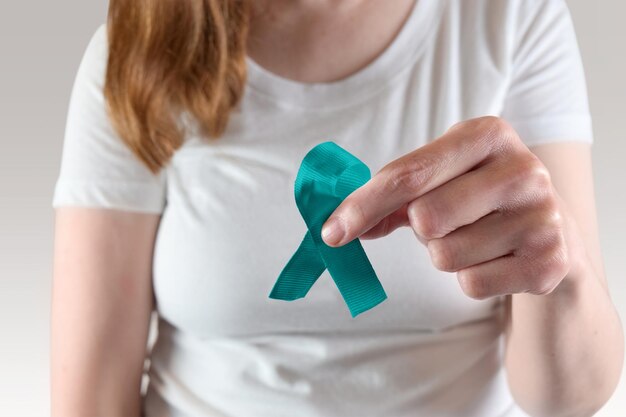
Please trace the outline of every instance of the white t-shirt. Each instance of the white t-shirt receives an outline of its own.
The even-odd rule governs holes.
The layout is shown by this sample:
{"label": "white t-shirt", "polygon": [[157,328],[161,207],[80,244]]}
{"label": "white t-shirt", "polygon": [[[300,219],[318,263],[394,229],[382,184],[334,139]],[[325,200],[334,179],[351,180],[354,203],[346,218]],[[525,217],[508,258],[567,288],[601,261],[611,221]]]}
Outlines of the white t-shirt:
{"label": "white t-shirt", "polygon": [[248,58],[249,77],[242,103],[233,113],[225,135],[212,143],[191,132],[168,165],[154,177],[115,134],[105,114],[102,91],[107,51],[106,27],[103,23],[94,33],[78,70],[70,101],[60,174],[54,191],[53,206],[78,205],[162,214],[154,255],[153,281],[158,313],[158,334],[152,352],[144,411],[146,416],[330,417],[393,417],[426,416],[501,417],[524,416],[510,395],[502,362],[502,297],[479,301],[466,297],[453,274],[435,269],[425,248],[407,226],[383,238],[361,242],[389,298],[353,319],[327,270],[304,298],[289,302],[267,297],[279,274],[307,231],[295,203],[293,187],[299,165],[307,151],[322,141],[333,140],[367,164],[374,174],[385,164],[437,138],[455,122],[484,115],[500,115],[511,123],[527,145],[569,140],[593,143],[583,70],[569,12],[563,0],[419,0],[392,44],[370,65],[339,82],[311,84],[295,82],[272,74]]}

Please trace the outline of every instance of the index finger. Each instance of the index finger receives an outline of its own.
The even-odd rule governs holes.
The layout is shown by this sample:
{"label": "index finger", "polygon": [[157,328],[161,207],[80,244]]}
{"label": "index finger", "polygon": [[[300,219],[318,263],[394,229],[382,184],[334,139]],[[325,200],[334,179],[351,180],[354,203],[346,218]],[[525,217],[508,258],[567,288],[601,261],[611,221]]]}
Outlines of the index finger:
{"label": "index finger", "polygon": [[379,170],[370,180],[346,197],[325,222],[322,229],[322,239],[330,246],[340,246],[351,241],[367,231],[385,217],[400,208],[403,204],[412,201],[431,190],[468,171],[502,148],[502,143],[496,129],[485,125],[493,122],[482,121],[491,117],[477,119],[475,123],[465,122],[452,128],[439,138],[389,163]]}

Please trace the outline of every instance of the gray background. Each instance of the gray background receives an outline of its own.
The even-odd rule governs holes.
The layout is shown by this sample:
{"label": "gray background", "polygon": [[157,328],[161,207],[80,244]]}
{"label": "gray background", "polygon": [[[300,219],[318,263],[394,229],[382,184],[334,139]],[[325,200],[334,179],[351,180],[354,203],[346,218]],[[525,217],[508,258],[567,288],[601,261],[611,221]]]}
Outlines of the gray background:
{"label": "gray background", "polygon": [[[21,416],[48,416],[49,398],[49,322],[53,227],[52,190],[58,173],[65,121],[71,87],[79,62],[90,37],[106,17],[107,1],[60,0],[52,1],[0,1],[0,154],[0,330],[0,415]],[[589,1],[569,0],[584,60],[594,121],[595,143],[592,149],[601,240],[610,287],[622,317],[626,322],[626,280],[623,275],[626,265],[623,240],[626,235],[626,192],[624,188],[626,141],[623,126],[626,97],[626,3],[618,0]],[[618,410],[626,410],[626,377],[612,399],[597,416],[605,417],[622,415]]]}

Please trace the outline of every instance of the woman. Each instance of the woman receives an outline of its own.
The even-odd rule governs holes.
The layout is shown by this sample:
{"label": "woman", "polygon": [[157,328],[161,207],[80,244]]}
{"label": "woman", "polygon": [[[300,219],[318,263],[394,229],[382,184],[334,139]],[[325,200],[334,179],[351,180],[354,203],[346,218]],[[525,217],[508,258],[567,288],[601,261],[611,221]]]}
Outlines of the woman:
{"label": "woman", "polygon": [[[96,30],[85,52],[72,91],[60,174],[55,189],[56,224],[52,321],[52,416],[482,416],[590,416],[608,400],[619,379],[623,356],[623,329],[608,292],[598,240],[590,159],[592,133],[584,77],[570,16],[563,0],[325,1],[111,0],[107,23]],[[325,271],[304,299],[285,303],[267,295],[307,229],[293,201],[293,184],[300,162],[309,149],[331,139],[366,163],[374,174],[371,180],[348,196],[327,220],[323,232],[328,246],[340,246],[358,236],[389,298],[352,319],[329,273]],[[158,315],[156,339],[150,352],[146,352],[152,308]],[[140,390],[146,357],[148,386]]]}

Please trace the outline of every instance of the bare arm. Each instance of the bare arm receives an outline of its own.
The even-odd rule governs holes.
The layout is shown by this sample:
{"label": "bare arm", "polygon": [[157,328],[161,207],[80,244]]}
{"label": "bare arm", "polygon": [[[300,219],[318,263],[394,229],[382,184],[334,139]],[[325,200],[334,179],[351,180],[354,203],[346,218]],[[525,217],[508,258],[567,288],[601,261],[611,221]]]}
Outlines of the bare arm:
{"label": "bare arm", "polygon": [[56,208],[51,323],[51,417],[125,416],[140,416],[140,387],[153,301],[151,276],[154,240],[160,219],[159,214],[137,213],[97,208],[71,207]]}
{"label": "bare arm", "polygon": [[598,236],[589,145],[577,143],[555,143],[536,146],[531,149],[550,171],[553,183],[567,208],[581,239],[569,239],[585,245],[586,258],[579,259],[581,274],[565,279],[553,293],[542,296],[527,294],[515,294],[508,296],[509,320],[506,335],[507,346],[506,365],[513,394],[524,409],[536,416],[590,416],[604,404],[612,394],[620,377],[624,352],[624,338],[620,319],[608,291]]}
{"label": "bare arm", "polygon": [[322,233],[326,243],[336,246],[360,236],[377,237],[390,233],[394,228],[408,224],[427,246],[434,265],[441,270],[455,273],[464,292],[472,298],[483,299],[497,295],[507,295],[512,304],[506,335],[506,370],[513,395],[522,408],[533,416],[568,417],[588,417],[600,408],[613,393],[621,373],[624,353],[624,338],[621,322],[606,285],[597,233],[589,144],[578,143],[552,143],[528,148],[504,119],[489,116],[464,121],[453,126],[441,137],[387,164],[372,179],[349,195],[326,221]]}

